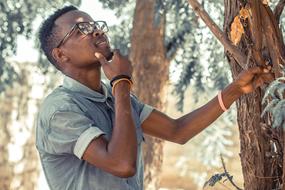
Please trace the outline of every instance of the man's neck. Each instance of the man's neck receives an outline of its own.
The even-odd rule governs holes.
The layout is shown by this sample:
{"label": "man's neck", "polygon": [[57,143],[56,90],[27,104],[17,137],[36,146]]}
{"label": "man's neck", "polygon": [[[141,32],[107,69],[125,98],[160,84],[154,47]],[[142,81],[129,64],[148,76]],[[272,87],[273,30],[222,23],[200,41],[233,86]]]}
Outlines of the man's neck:
{"label": "man's neck", "polygon": [[91,69],[93,70],[85,71],[73,72],[71,75],[71,73],[67,75],[70,77],[91,89],[100,93],[104,93],[103,92],[101,85],[101,73],[100,69]]}

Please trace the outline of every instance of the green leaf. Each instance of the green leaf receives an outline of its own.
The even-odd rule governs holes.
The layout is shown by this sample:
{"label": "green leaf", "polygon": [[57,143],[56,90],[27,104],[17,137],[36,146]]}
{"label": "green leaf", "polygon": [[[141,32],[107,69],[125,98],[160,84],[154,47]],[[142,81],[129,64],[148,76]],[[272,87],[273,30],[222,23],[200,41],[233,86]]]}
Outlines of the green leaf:
{"label": "green leaf", "polygon": [[261,117],[264,117],[265,113],[270,112],[276,105],[279,101],[278,99],[274,99],[270,102],[268,103],[270,104],[267,104],[263,111],[261,115]]}
{"label": "green leaf", "polygon": [[272,110],[273,118],[273,123],[272,127],[274,128],[278,127],[282,127],[281,126],[285,119],[285,100],[281,100],[281,102],[280,100]]}

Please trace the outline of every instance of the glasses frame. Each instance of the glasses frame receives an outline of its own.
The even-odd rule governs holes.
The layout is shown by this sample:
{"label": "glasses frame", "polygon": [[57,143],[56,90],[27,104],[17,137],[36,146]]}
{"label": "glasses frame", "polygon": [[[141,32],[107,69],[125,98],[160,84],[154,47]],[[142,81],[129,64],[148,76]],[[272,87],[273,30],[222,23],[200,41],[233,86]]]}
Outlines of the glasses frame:
{"label": "glasses frame", "polygon": [[81,28],[80,30],[79,24],[86,23],[88,23],[95,26],[96,23],[101,23],[106,26],[106,31],[102,31],[105,33],[109,31],[109,29],[107,23],[104,21],[103,21],[99,20],[101,21],[97,21],[83,22],[79,22],[73,25],[70,30],[63,38],[56,47],[57,48],[58,48],[68,40],[68,39],[77,28],[83,35],[87,35],[93,33],[94,33],[94,31],[101,30],[102,32],[101,28],[95,29],[95,27],[93,27],[93,31],[86,34],[84,32],[83,33]]}

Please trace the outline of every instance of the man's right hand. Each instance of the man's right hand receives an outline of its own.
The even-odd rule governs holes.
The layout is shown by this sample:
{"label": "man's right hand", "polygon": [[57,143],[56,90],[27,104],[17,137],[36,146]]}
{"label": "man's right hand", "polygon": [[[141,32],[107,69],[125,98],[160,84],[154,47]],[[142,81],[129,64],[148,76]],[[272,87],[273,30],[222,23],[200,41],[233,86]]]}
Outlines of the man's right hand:
{"label": "man's right hand", "polygon": [[[132,177],[136,174],[137,158],[137,145],[136,128],[132,113],[131,99],[130,94],[130,86],[125,80],[124,82],[120,82],[116,85],[116,93],[113,93],[115,97],[114,102],[115,115],[111,138],[107,140],[104,136],[101,136],[92,140],[92,141],[88,146],[83,155],[83,159],[94,166],[119,177],[124,178]],[[118,51],[115,51],[111,62],[108,62],[102,54],[98,53],[93,54],[95,55],[100,63],[107,78],[112,79],[119,75],[126,75],[131,76],[131,62],[127,58],[122,56]]]}
{"label": "man's right hand", "polygon": [[131,77],[132,70],[132,66],[131,63],[127,57],[121,55],[118,49],[113,52],[114,54],[112,59],[109,63],[106,59],[101,53],[95,52],[94,54],[95,56],[99,61],[102,66],[104,72],[107,78],[110,80],[119,75],[127,75]]}

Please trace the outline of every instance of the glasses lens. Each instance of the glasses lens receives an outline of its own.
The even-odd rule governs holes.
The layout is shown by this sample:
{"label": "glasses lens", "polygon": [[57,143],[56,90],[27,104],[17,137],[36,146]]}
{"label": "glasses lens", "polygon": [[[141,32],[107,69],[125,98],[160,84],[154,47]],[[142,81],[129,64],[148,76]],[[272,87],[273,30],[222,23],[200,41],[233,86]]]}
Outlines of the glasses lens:
{"label": "glasses lens", "polygon": [[78,24],[78,27],[81,32],[86,35],[90,34],[97,30],[101,30],[103,32],[108,32],[108,28],[107,24],[103,21],[99,21],[95,22],[83,22]]}
{"label": "glasses lens", "polygon": [[95,22],[95,24],[94,29],[103,31],[104,32],[108,32],[108,28],[107,24],[103,21],[99,21]]}
{"label": "glasses lens", "polygon": [[93,33],[93,25],[92,27],[91,23],[86,23],[88,22],[84,23],[80,23],[79,22],[78,27],[83,34],[87,35],[91,33]]}

